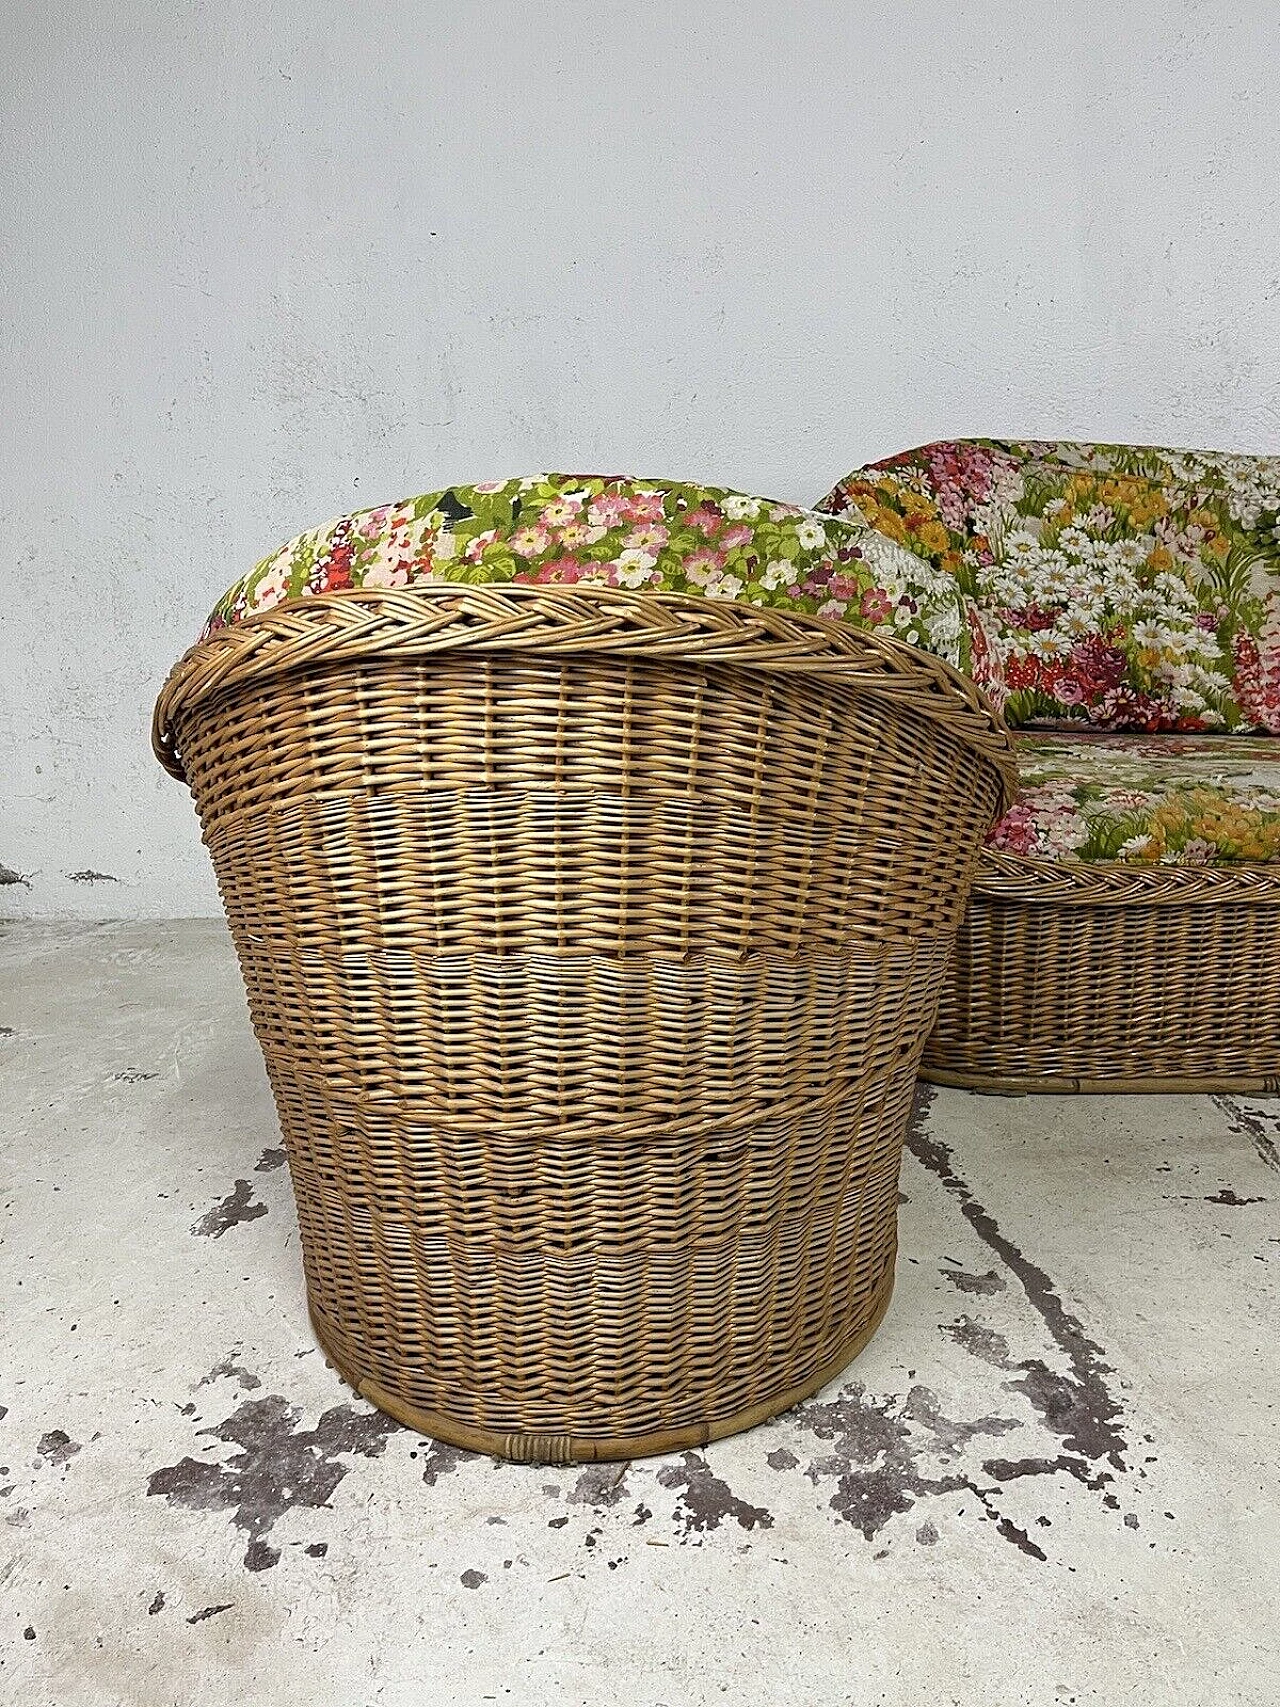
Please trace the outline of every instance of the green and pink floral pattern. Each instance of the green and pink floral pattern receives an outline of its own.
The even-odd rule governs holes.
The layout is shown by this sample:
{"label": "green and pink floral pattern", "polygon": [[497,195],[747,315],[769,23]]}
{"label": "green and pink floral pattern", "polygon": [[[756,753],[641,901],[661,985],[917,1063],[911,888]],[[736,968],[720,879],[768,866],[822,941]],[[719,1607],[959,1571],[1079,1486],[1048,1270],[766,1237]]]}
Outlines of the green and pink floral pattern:
{"label": "green and pink floral pattern", "polygon": [[966,598],[972,674],[1014,725],[1034,723],[1148,731],[1280,731],[1280,458],[1107,445],[972,440],[930,444],[851,473],[818,507],[829,513],[867,523],[930,566],[952,575]]}
{"label": "green and pink floral pattern", "polygon": [[732,491],[603,475],[546,474],[445,490],[356,513],[300,535],[263,560],[221,598],[204,629],[204,636],[287,600],[361,587],[397,588],[430,581],[594,585],[688,593],[843,619],[863,628],[883,630],[969,671],[973,665],[966,603],[955,576],[863,524]]}
{"label": "green and pink floral pattern", "polygon": [[1022,787],[1017,805],[992,829],[988,844],[999,850],[1041,860],[1209,865],[1280,861],[1280,743],[1269,737],[1213,736],[1205,734],[1141,736],[1020,731],[1016,737]]}

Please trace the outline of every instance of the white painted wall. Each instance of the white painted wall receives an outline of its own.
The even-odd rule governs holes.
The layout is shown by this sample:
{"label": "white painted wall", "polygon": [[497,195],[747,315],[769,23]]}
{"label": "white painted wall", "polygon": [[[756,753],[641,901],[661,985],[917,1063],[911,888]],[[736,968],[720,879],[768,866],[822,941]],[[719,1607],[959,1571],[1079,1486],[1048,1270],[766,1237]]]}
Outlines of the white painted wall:
{"label": "white painted wall", "polygon": [[189,800],[150,760],[146,725],[153,693],[221,588],[272,545],[345,509],[467,479],[567,464],[688,475],[809,502],[853,464],[946,433],[1073,436],[1279,451],[1280,7],[1271,0],[990,0],[511,4],[331,0],[64,0],[60,7],[6,7],[3,343],[7,374],[0,432],[5,583],[0,608],[0,864],[27,880],[0,888],[0,913],[170,916],[218,909]]}

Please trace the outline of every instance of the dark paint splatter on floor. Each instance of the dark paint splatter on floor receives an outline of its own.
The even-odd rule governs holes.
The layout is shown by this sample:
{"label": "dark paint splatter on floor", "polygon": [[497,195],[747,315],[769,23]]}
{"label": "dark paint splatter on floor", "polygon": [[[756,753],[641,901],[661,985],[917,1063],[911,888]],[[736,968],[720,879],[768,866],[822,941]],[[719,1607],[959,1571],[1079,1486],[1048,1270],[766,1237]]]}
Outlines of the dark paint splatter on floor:
{"label": "dark paint splatter on floor", "polygon": [[282,1147],[264,1149],[253,1171],[263,1173],[275,1171],[284,1166],[286,1159],[286,1151]]}
{"label": "dark paint splatter on floor", "polygon": [[924,1129],[934,1094],[932,1087],[922,1085],[906,1140],[909,1152],[957,1198],[966,1221],[1020,1282],[1029,1303],[1041,1318],[1070,1368],[1070,1375],[1051,1370],[1041,1358],[1011,1362],[1004,1339],[965,1321],[965,1332],[952,1334],[965,1348],[1001,1368],[1017,1371],[1019,1378],[1006,1385],[1024,1394],[1049,1428],[1062,1436],[1066,1448],[1095,1466],[1124,1471],[1129,1445],[1122,1429],[1123,1407],[1111,1391],[1106,1378],[1114,1373],[1098,1345],[1087,1336],[1080,1321],[1066,1310],[1050,1277],[1026,1257],[1013,1240],[1001,1232],[994,1218],[976,1199],[967,1183],[957,1174],[949,1148]]}
{"label": "dark paint splatter on floor", "polygon": [[63,1430],[53,1430],[42,1436],[37,1445],[37,1452],[42,1459],[56,1466],[62,1466],[82,1450],[81,1444],[74,1442]]}
{"label": "dark paint splatter on floor", "polygon": [[626,1478],[630,1463],[617,1464],[606,1463],[587,1467],[578,1476],[574,1485],[564,1497],[570,1504],[586,1504],[597,1510],[616,1506],[628,1497]]}
{"label": "dark paint splatter on floor", "polygon": [[1071,1474],[1083,1477],[1086,1467],[1076,1460],[1067,1460],[1060,1456],[1052,1458],[1041,1456],[1013,1460],[1009,1459],[989,1458],[984,1460],[982,1468],[985,1475],[1000,1483],[1007,1482],[1033,1476],[1051,1475],[1065,1471]]}
{"label": "dark paint splatter on floor", "polygon": [[222,1603],[204,1608],[187,1618],[186,1622],[191,1625],[204,1621],[232,1608],[235,1603]]}
{"label": "dark paint splatter on floor", "polygon": [[924,1426],[941,1454],[954,1454],[971,1440],[980,1436],[998,1436],[1023,1426],[1018,1419],[989,1415],[967,1422],[949,1419],[942,1414],[937,1395],[929,1387],[918,1385],[910,1389],[901,1414],[909,1421]]}
{"label": "dark paint splatter on floor", "polygon": [[483,1455],[436,1440],[431,1440],[421,1460],[423,1483],[429,1487],[434,1487],[442,1476],[453,1473],[461,1463],[478,1458]]}
{"label": "dark paint splatter on floor", "polygon": [[1037,1544],[1032,1541],[1026,1532],[1008,1518],[996,1514],[987,1506],[991,1515],[996,1516],[996,1527],[999,1534],[1028,1556],[1042,1562],[1046,1561],[1047,1555]]}
{"label": "dark paint splatter on floor", "polygon": [[969,1294],[993,1295],[1006,1289],[1007,1283],[994,1269],[982,1275],[975,1275],[959,1270],[944,1268],[938,1271],[960,1291]]}
{"label": "dark paint splatter on floor", "polygon": [[674,1516],[683,1525],[682,1534],[713,1532],[725,1521],[732,1520],[745,1530],[772,1528],[774,1518],[766,1509],[753,1506],[735,1496],[725,1482],[714,1474],[700,1453],[687,1451],[682,1454],[682,1464],[665,1466],[656,1473],[658,1484],[669,1490],[680,1490],[680,1496]]}
{"label": "dark paint splatter on floor", "polygon": [[234,1226],[260,1218],[269,1212],[266,1203],[253,1203],[251,1183],[246,1180],[236,1180],[233,1192],[214,1206],[190,1228],[191,1232],[198,1236],[219,1238]]}
{"label": "dark paint splatter on floor", "polygon": [[165,1596],[162,1591],[158,1591],[154,1597],[148,1608],[148,1615],[153,1616],[159,1613],[165,1605]]}
{"label": "dark paint splatter on floor", "polygon": [[262,1384],[260,1378],[235,1361],[239,1348],[236,1347],[197,1382],[193,1392],[223,1377],[235,1377],[241,1388],[250,1391],[258,1390]]}
{"label": "dark paint splatter on floor", "polygon": [[1238,1097],[1228,1094],[1212,1094],[1211,1101],[1226,1118],[1228,1129],[1233,1135],[1248,1137],[1263,1165],[1280,1172],[1280,1114],[1243,1106]]}
{"label": "dark paint splatter on floor", "polygon": [[1023,1426],[1015,1419],[990,1416],[963,1423],[943,1416],[936,1393],[921,1385],[913,1386],[903,1401],[892,1395],[873,1398],[857,1383],[833,1401],[807,1401],[791,1413],[795,1423],[832,1448],[809,1464],[805,1474],[817,1486],[834,1479],[836,1486],[829,1499],[829,1507],[871,1541],[895,1515],[909,1511],[922,1496],[955,1491],[977,1492],[968,1476],[959,1472],[933,1476],[924,1469],[925,1454],[950,1458],[975,1436],[1002,1434]]}
{"label": "dark paint splatter on floor", "polygon": [[476,1589],[488,1581],[487,1574],[475,1569],[468,1569],[461,1574],[460,1579],[463,1586],[469,1589]]}
{"label": "dark paint splatter on floor", "polygon": [[[1065,1471],[1090,1488],[1101,1488],[1113,1479],[1111,1470],[1125,1470],[1128,1445],[1115,1424],[1122,1408],[1103,1387],[1105,1404],[1096,1390],[1104,1365],[1082,1376],[1053,1370],[1040,1358],[1013,1360],[1004,1337],[965,1316],[945,1330],[962,1348],[994,1367],[1018,1376],[1004,1386],[1024,1394],[1046,1428],[1060,1437],[1067,1451],[1053,1459],[1026,1460],[1032,1474]],[[1008,1461],[991,1461],[1004,1466]]]}
{"label": "dark paint splatter on floor", "polygon": [[223,1424],[199,1432],[241,1448],[224,1462],[200,1461],[189,1457],[153,1473],[148,1480],[147,1493],[192,1510],[231,1511],[233,1524],[251,1537],[244,1563],[249,1570],[267,1569],[280,1557],[275,1549],[260,1545],[279,1517],[296,1508],[323,1509],[352,1466],[341,1461],[344,1456],[380,1457],[389,1435],[400,1426],[379,1411],[359,1412],[346,1403],[326,1410],[313,1430],[298,1430],[300,1411],[278,1394],[242,1403]]}

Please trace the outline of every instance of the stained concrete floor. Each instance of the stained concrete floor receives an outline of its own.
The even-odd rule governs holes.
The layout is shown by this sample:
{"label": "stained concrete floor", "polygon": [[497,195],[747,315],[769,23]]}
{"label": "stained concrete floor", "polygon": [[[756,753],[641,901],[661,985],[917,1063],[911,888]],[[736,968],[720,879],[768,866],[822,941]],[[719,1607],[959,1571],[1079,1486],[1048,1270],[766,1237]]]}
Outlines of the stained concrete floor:
{"label": "stained concrete floor", "polygon": [[0,929],[0,1297],[0,1701],[44,1707],[471,1703],[826,1706],[830,1704],[1269,1704],[1280,1701],[1277,1625],[1280,1102],[1246,1097],[986,1100],[951,1091],[923,1094],[904,1167],[898,1288],[885,1326],[844,1378],[779,1421],[694,1454],[580,1471],[511,1466],[434,1444],[370,1411],[324,1363],[307,1327],[288,1177],[233,958],[220,923]]}

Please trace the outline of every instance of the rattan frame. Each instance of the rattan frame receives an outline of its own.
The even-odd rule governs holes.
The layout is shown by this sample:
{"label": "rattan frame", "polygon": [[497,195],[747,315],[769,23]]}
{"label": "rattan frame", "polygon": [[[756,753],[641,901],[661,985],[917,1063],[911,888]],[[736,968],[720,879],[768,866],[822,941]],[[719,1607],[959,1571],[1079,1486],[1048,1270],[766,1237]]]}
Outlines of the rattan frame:
{"label": "rattan frame", "polygon": [[898,1165],[922,1050],[987,825],[1012,802],[1016,773],[1009,734],[971,683],[935,658],[835,623],[725,602],[591,588],[430,584],[334,594],[278,605],[193,647],[161,691],[152,728],[157,756],[196,796],[281,1121],[297,1203],[310,1312],[323,1349],[356,1388],[399,1420],[465,1447],[550,1462],[629,1457],[694,1445],[763,1420],[817,1389],[867,1341],[888,1304],[894,1272]]}
{"label": "rattan frame", "polygon": [[1145,1092],[1280,1092],[1280,868],[1265,863],[1188,867],[1039,861],[985,849],[933,1032],[925,1048],[921,1075],[935,1082],[1003,1094]]}

